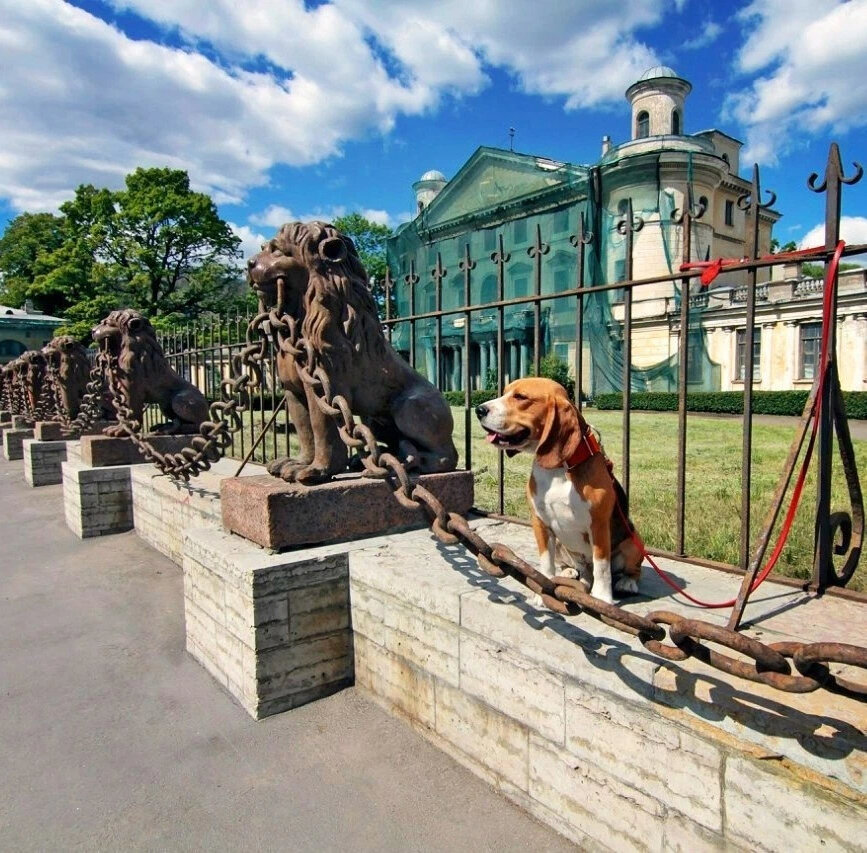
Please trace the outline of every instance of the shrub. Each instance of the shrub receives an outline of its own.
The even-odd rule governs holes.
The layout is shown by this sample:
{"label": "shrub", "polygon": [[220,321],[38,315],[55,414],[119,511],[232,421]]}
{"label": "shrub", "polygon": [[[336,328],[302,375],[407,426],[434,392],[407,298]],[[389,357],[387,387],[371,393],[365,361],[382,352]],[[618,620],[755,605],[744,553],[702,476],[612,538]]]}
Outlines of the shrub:
{"label": "shrub", "polygon": [[[753,396],[753,413],[758,414],[800,416],[808,398],[808,391],[793,390],[789,391],[754,391]],[[732,414],[743,414],[743,392],[696,392],[687,395],[687,411]],[[678,395],[673,392],[636,392],[631,395],[631,409],[651,411],[678,411]],[[854,419],[867,419],[867,392],[842,392],[848,416]],[[618,392],[597,395],[594,402],[598,409],[617,410],[622,408],[622,394]]]}
{"label": "shrub", "polygon": [[[491,390],[484,389],[471,391],[471,409],[477,406],[496,398],[498,394],[496,390]],[[464,391],[447,391],[442,394],[450,406],[463,406],[465,401],[465,395]]]}

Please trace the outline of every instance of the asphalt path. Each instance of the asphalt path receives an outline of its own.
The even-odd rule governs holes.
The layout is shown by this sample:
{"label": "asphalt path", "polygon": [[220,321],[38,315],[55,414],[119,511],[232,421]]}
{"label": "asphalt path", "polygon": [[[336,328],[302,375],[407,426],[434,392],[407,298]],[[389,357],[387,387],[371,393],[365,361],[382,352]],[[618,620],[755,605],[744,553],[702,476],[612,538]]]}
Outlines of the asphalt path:
{"label": "asphalt path", "polygon": [[574,848],[353,689],[260,722],[253,721],[184,650],[182,571],[130,533],[80,542],[64,525],[60,485],[31,490],[24,481],[21,462],[0,462],[0,847],[5,850],[493,851],[517,850],[558,851]]}

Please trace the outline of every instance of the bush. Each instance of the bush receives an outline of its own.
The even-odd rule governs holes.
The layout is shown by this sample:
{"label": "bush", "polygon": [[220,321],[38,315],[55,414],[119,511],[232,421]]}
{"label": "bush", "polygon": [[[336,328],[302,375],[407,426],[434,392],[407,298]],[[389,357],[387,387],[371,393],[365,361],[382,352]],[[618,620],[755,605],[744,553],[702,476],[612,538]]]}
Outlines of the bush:
{"label": "bush", "polygon": [[569,366],[567,362],[554,353],[549,353],[540,360],[539,376],[551,379],[557,382],[565,388],[570,399],[574,401],[575,397],[575,380],[569,376]]}
{"label": "bush", "polygon": [[[471,408],[474,408],[497,397],[499,393],[495,390],[485,390],[476,390],[471,392]],[[465,391],[447,391],[442,394],[450,406],[463,406],[465,402]]]}
{"label": "bush", "polygon": [[[793,390],[789,391],[754,391],[753,396],[753,413],[758,414],[799,416],[803,411],[808,395],[807,391]],[[696,392],[687,395],[687,411],[732,414],[743,414],[743,392]],[[631,395],[631,409],[651,411],[678,411],[678,395],[673,392],[636,392]],[[848,416],[854,419],[867,419],[867,392],[842,392]],[[606,410],[622,410],[622,394],[617,392],[597,395],[594,401],[596,408]]]}

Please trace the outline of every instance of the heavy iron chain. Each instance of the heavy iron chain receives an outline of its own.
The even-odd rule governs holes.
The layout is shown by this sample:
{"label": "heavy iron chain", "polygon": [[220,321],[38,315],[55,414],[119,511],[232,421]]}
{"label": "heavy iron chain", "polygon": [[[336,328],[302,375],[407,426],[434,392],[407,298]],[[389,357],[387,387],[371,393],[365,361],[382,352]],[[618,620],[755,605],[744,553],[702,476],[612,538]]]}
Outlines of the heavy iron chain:
{"label": "heavy iron chain", "polygon": [[[321,411],[335,420],[343,444],[360,455],[366,476],[389,480],[396,500],[406,508],[423,510],[429,517],[432,531],[439,541],[448,545],[461,544],[474,555],[482,571],[496,578],[510,576],[540,596],[547,608],[566,617],[583,613],[638,638],[649,651],[673,663],[692,657],[724,672],[790,693],[806,693],[822,688],[867,702],[867,686],[832,674],[828,664],[837,663],[867,669],[867,649],[844,643],[803,643],[791,641],[766,644],[726,628],[665,610],[655,610],[643,616],[593,597],[581,581],[563,577],[548,578],[503,544],[486,542],[459,513],[449,512],[427,488],[411,481],[406,466],[392,454],[381,449],[369,427],[354,420],[349,403],[342,395],[332,395],[330,379],[323,365],[318,363],[313,347],[300,334],[298,321],[286,313],[279,317],[274,309],[267,316],[269,330],[281,351],[294,357],[298,376],[310,388]],[[702,641],[733,650],[753,662],[729,656],[705,645]],[[672,645],[664,643],[667,628]]]}
{"label": "heavy iron chain", "polygon": [[233,359],[233,376],[221,382],[221,400],[210,403],[209,418],[199,426],[199,433],[190,436],[190,445],[181,449],[179,453],[161,453],[142,432],[143,425],[137,420],[130,406],[129,398],[122,384],[117,357],[104,353],[106,364],[105,376],[113,405],[117,414],[118,423],[127,437],[134,443],[146,460],[152,462],[162,474],[188,482],[190,478],[210,469],[211,465],[220,459],[231,442],[233,436],[242,426],[241,414],[248,409],[244,400],[249,397],[249,392],[262,385],[262,362],[267,352],[267,339],[263,328],[268,315],[260,312],[247,326],[244,348]]}
{"label": "heavy iron chain", "polygon": [[55,391],[54,377],[49,374],[49,368],[47,363],[45,370],[39,396],[36,404],[32,412],[32,418],[34,422],[56,420],[58,412],[62,410],[62,405],[58,407],[59,400]]}
{"label": "heavy iron chain", "polygon": [[83,432],[99,420],[102,413],[102,400],[106,385],[107,358],[100,350],[91,369],[85,391],[80,403],[78,414],[62,426],[62,433],[68,437],[80,436]]}
{"label": "heavy iron chain", "polygon": [[48,357],[46,365],[45,385],[49,387],[52,399],[53,413],[53,420],[60,424],[62,429],[68,429],[72,421],[69,411],[63,400],[61,384],[57,367],[52,357]]}

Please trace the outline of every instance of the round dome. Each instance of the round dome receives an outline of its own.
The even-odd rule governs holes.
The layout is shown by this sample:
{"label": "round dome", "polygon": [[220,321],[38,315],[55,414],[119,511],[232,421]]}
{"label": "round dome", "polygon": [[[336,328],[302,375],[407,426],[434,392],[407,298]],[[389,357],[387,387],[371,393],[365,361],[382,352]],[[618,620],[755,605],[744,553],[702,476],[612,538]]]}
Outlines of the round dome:
{"label": "round dome", "polygon": [[445,182],[447,180],[443,173],[439,171],[435,170],[429,170],[422,175],[420,181],[427,181],[432,180],[437,181],[441,181]]}
{"label": "round dome", "polygon": [[659,78],[676,78],[680,79],[680,76],[670,67],[662,65],[657,65],[648,69],[639,77],[639,81],[649,80]]}

